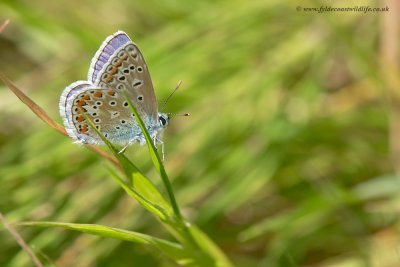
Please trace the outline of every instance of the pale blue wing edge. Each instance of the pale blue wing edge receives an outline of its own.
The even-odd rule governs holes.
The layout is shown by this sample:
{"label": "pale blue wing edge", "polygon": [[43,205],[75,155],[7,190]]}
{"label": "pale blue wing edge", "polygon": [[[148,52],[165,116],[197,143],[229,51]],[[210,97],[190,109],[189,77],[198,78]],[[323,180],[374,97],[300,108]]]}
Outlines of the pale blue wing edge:
{"label": "pale blue wing edge", "polygon": [[88,81],[90,81],[97,86],[97,82],[99,79],[98,75],[107,64],[112,60],[112,56],[122,47],[129,43],[133,43],[126,33],[122,31],[117,31],[117,32],[107,37],[100,47],[97,51],[94,57],[92,58],[88,74]]}

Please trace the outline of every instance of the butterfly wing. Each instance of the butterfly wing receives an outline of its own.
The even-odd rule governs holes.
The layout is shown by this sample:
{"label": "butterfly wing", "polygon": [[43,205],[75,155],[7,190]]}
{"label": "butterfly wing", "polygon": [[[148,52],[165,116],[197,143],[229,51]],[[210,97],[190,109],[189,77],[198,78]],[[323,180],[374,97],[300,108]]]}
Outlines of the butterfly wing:
{"label": "butterfly wing", "polygon": [[131,42],[130,38],[123,32],[119,31],[114,34],[107,37],[98,50],[92,60],[90,66],[88,74],[88,80],[94,84],[96,81],[103,68],[109,61],[117,50],[121,49],[125,45],[129,42]]}
{"label": "butterfly wing", "polygon": [[108,37],[103,43],[92,60],[87,79],[100,88],[107,88],[114,89],[117,93],[126,90],[128,95],[144,122],[150,125],[158,123],[158,117],[157,102],[147,65],[140,51],[134,42],[130,40],[126,33],[119,31]]}
{"label": "butterfly wing", "polygon": [[69,135],[78,143],[97,144],[102,144],[102,141],[94,130],[89,125],[83,113],[94,123],[96,128],[113,143],[126,144],[135,140],[141,143],[145,142],[136,120],[123,96],[122,91],[126,91],[133,104],[150,132],[151,136],[155,137],[161,128],[158,118],[157,103],[149,71],[142,55],[137,47],[124,32],[119,31],[106,38],[92,60],[88,75],[88,81],[78,81],[66,87],[62,94],[59,105],[61,115],[64,120],[64,124]]}
{"label": "butterfly wing", "polygon": [[64,91],[60,100],[60,111],[61,115],[64,119],[64,124],[68,134],[72,138],[78,143],[93,144],[102,144],[103,142],[97,134],[91,127],[83,114],[85,114],[94,124],[97,129],[107,138],[113,143],[125,144],[139,136],[141,132],[133,113],[130,109],[128,103],[122,96],[111,89],[107,88],[98,88],[98,86],[93,85],[86,81],[78,81],[68,86]]}

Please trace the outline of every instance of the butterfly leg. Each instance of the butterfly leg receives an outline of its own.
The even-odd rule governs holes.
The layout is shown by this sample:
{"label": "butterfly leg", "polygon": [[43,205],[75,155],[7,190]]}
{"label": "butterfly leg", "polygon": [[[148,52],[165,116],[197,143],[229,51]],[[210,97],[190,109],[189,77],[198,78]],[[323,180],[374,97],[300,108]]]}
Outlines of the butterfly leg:
{"label": "butterfly leg", "polygon": [[135,141],[133,138],[132,140],[128,140],[130,141],[117,153],[119,154],[123,154],[127,148],[129,146],[135,142]]}
{"label": "butterfly leg", "polygon": [[164,147],[164,142],[160,140],[162,151],[162,160],[163,162],[165,158]]}
{"label": "butterfly leg", "polygon": [[119,154],[123,154],[127,148],[130,144],[131,143],[126,144],[118,153]]}
{"label": "butterfly leg", "polygon": [[164,154],[165,156],[164,149],[164,142],[156,137],[152,140],[154,140],[154,144],[157,149],[157,144],[160,144],[161,146],[162,160],[163,162],[165,158]]}

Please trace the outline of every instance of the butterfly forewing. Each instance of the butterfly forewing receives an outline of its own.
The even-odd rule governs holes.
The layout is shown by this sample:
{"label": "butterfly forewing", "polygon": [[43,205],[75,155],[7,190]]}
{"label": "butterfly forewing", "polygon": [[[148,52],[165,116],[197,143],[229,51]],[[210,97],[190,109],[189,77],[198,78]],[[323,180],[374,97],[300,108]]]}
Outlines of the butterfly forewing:
{"label": "butterfly forewing", "polygon": [[91,62],[88,74],[88,80],[95,84],[97,77],[102,70],[104,65],[108,63],[111,57],[118,50],[128,42],[132,42],[126,34],[119,31],[114,34],[106,38],[106,40],[102,44],[96,53]]}
{"label": "butterfly forewing", "polygon": [[[135,44],[129,38],[125,33],[119,32],[106,40],[101,47],[92,61],[92,65],[88,76],[92,78],[93,82],[101,88],[110,88],[115,90],[120,93],[122,90],[126,90],[132,102],[135,106],[143,119],[146,120],[145,116],[149,116],[153,120],[157,121],[157,103],[152,83],[147,65],[141,53]],[[98,71],[99,67],[102,70]]]}

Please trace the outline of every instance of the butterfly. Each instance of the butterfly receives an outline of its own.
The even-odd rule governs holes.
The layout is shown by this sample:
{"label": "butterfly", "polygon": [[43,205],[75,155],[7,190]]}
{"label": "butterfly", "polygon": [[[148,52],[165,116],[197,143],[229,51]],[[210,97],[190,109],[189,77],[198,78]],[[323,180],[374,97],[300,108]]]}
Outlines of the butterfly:
{"label": "butterfly", "polygon": [[65,88],[60,97],[59,108],[64,125],[69,136],[78,144],[91,144],[100,145],[105,144],[96,132],[89,124],[85,117],[91,120],[96,128],[112,143],[125,146],[122,151],[128,146],[135,143],[141,145],[145,144],[146,140],[128,103],[121,92],[125,91],[144,123],[154,144],[162,146],[162,153],[164,158],[164,144],[159,135],[168,126],[170,118],[169,114],[158,112],[157,102],[148,68],[144,59],[136,44],[131,40],[125,32],[118,31],[112,35],[108,36],[97,51],[90,64],[87,81],[76,81]]}

